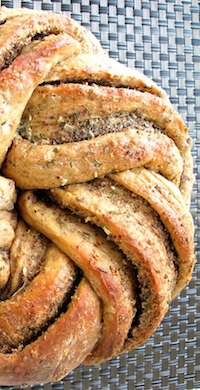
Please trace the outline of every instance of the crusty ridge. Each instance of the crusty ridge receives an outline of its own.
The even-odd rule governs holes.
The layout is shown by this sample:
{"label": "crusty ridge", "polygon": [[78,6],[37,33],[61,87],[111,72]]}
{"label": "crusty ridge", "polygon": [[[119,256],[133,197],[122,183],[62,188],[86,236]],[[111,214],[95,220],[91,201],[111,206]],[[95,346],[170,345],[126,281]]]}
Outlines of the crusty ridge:
{"label": "crusty ridge", "polygon": [[194,263],[194,245],[193,240],[194,230],[192,218],[190,212],[185,210],[185,204],[177,187],[154,172],[142,168],[140,169],[136,169],[112,175],[111,176],[115,181],[136,194],[142,196],[153,208],[159,215],[161,220],[169,232],[175,249],[178,256],[178,276],[173,296],[177,295],[191,279]]}
{"label": "crusty ridge", "polygon": [[[34,173],[32,177],[36,187],[45,188],[37,180],[40,174],[40,154],[43,154],[41,161],[45,161],[45,157],[51,149],[53,152],[53,146],[48,146],[40,142],[31,143],[31,136],[35,133],[39,139],[41,126],[44,139],[48,140],[52,127],[56,133],[60,131],[72,134],[73,130],[74,136],[71,143],[62,143],[61,148],[69,148],[74,155],[75,160],[79,158],[76,151],[77,147],[73,140],[79,132],[79,126],[75,127],[77,122],[99,119],[97,126],[101,127],[101,118],[119,115],[135,115],[144,121],[141,131],[146,132],[150,122],[155,130],[168,137],[168,141],[165,139],[162,143],[166,154],[168,150],[166,142],[171,142],[178,150],[182,164],[181,179],[179,185],[184,198],[187,199],[191,191],[192,182],[193,184],[191,149],[191,140],[188,135],[188,131],[183,121],[173,108],[170,103],[163,98],[148,92],[142,92],[136,89],[131,89],[108,87],[96,85],[72,84],[49,85],[45,85],[37,88],[30,100],[25,112],[22,125],[28,128],[27,132],[30,136],[30,140],[23,144],[16,139],[14,147],[8,155],[7,161],[5,169],[6,174],[13,178],[20,187],[25,188],[30,180],[25,170],[24,174],[20,164],[24,165],[24,162],[16,161],[16,154],[22,154],[22,147],[29,144],[30,148],[34,148],[34,155],[38,155],[38,160],[34,160],[26,153],[26,162],[33,165]],[[110,172],[109,161],[112,151],[113,150],[109,150],[107,161],[104,161],[104,171],[97,174],[100,176]],[[95,169],[93,169],[93,176],[84,178],[83,173],[89,169],[84,167],[81,170],[80,166],[78,170],[80,174],[79,182],[89,180],[94,177]],[[137,130],[137,120],[126,127],[123,125],[122,132],[128,129]],[[72,183],[72,179],[67,177],[67,167],[65,166],[66,178],[60,167],[60,173],[55,174]],[[98,136],[91,140],[96,146],[100,142],[102,135],[96,129],[97,135]],[[125,167],[117,166],[117,159],[114,168],[119,171],[126,169]],[[55,181],[49,186],[56,187],[63,184]],[[111,132],[112,122],[110,118],[111,125],[107,131],[105,127],[104,138],[107,132]],[[96,155],[102,155],[102,150],[96,150]],[[80,143],[77,150],[81,149],[84,143]],[[88,131],[88,138],[91,139],[91,132]],[[141,160],[140,167],[146,163]],[[116,137],[120,137],[120,130]],[[52,166],[51,175],[55,166]],[[178,170],[178,165],[176,162],[175,166]],[[126,168],[132,168],[131,164]],[[54,136],[54,143],[57,143]],[[145,126],[145,121],[147,121],[147,126]],[[156,153],[156,158],[160,153]],[[83,126],[87,126],[86,122]]]}
{"label": "crusty ridge", "polygon": [[[67,207],[84,216],[86,220],[101,226],[111,239],[115,241],[137,268],[139,285],[141,292],[140,297],[142,304],[142,312],[139,319],[139,326],[132,329],[133,337],[132,342],[128,342],[129,347],[124,348],[132,348],[138,346],[148,337],[149,337],[158,325],[167,309],[176,280],[176,275],[174,265],[175,257],[168,244],[167,237],[155,213],[143,199],[135,195],[133,196],[127,191],[118,185],[113,183],[108,179],[99,180],[92,184],[72,185],[64,189],[54,189],[52,192],[56,199],[62,207]],[[156,225],[156,231],[153,230]]]}
{"label": "crusty ridge", "polygon": [[[151,132],[147,134],[141,130],[129,129],[115,133],[114,139],[112,134],[105,134],[95,139],[94,138],[80,142],[57,145],[39,145],[30,143],[28,140],[24,140],[20,137],[16,138],[4,165],[4,172],[10,177],[15,180],[18,186],[23,189],[49,189],[62,186],[69,183],[76,183],[88,181],[105,175],[114,172],[121,171],[136,167],[140,167],[144,165],[159,172],[179,186],[183,167],[183,163],[179,151],[173,142],[163,134]],[[19,161],[18,155],[22,156]]]}
{"label": "crusty ridge", "polygon": [[[135,311],[134,307],[135,299],[129,267],[126,264],[125,260],[111,243],[107,242],[100,232],[96,231],[78,220],[78,218],[68,213],[61,211],[54,207],[49,208],[43,203],[37,200],[32,193],[26,192],[20,199],[19,203],[21,212],[24,218],[27,222],[49,238],[81,268],[96,292],[100,297],[104,306],[103,315],[104,325],[102,331],[102,335],[97,348],[92,354],[89,362],[97,364],[120,352],[122,348],[134,317]],[[58,223],[62,219],[62,224]]]}

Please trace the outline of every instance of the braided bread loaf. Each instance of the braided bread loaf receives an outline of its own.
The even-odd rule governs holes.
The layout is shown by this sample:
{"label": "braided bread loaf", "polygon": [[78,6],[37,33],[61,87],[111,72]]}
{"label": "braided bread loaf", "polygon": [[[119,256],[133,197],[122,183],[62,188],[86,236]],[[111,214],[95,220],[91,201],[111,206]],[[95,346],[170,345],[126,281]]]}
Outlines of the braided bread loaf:
{"label": "braided bread loaf", "polygon": [[44,383],[60,379],[81,363],[98,364],[144,343],[159,325],[168,309],[169,302],[189,282],[194,264],[193,225],[188,207],[193,179],[192,172],[191,143],[186,126],[171,105],[164,91],[144,76],[110,59],[92,34],[66,16],[21,9],[11,10],[1,7],[0,12],[0,156],[1,169],[0,186],[0,228],[0,293],[0,384],[5,385],[16,385]]}

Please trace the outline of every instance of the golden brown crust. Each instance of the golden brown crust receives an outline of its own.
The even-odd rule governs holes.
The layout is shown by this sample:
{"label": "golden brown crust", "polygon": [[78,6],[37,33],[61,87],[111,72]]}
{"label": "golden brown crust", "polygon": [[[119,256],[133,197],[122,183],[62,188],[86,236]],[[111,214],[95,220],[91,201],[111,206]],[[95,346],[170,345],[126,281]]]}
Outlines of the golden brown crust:
{"label": "golden brown crust", "polygon": [[[46,244],[41,248],[38,239],[32,237],[21,222],[18,226],[14,243],[11,252],[11,270],[8,258],[8,249],[14,237],[14,228],[11,214],[8,210],[12,209],[15,198],[15,190],[11,181],[1,178],[1,196],[1,264],[2,268],[0,284],[0,288],[5,287],[10,276],[10,280],[4,293],[4,297],[11,295],[16,291],[16,295],[1,304],[1,348],[4,353],[6,348],[17,349],[13,353],[8,355],[1,353],[1,384],[33,384],[56,379],[63,375],[84,359],[93,348],[99,336],[100,330],[100,308],[98,299],[86,281],[82,281],[69,307],[68,311],[64,314],[42,334],[37,334],[37,329],[41,332],[43,327],[55,316],[66,295],[66,289],[73,281],[72,272],[69,276],[69,283],[66,278],[65,263],[66,256],[57,249],[49,248],[46,261],[43,268],[26,289],[26,277],[31,278],[39,271],[41,259],[45,251]],[[83,51],[102,51],[101,47],[90,33],[69,18],[46,13],[34,13],[13,11],[8,11],[3,8],[0,12],[0,22],[4,23],[1,29],[0,44],[0,63],[3,70],[0,74],[1,85],[0,89],[1,113],[1,143],[0,158],[2,162],[13,137],[23,111],[33,91],[37,86],[47,75],[51,67],[68,56]],[[34,42],[34,38],[36,34],[50,35],[40,41]],[[81,327],[81,332],[70,325],[74,322]],[[35,265],[31,253],[35,249]],[[87,342],[86,338],[88,332],[91,336]],[[67,367],[61,365],[65,360]],[[33,336],[38,339],[31,341]],[[81,351],[77,349],[82,344]],[[17,325],[12,331],[13,324]],[[66,328],[70,328],[67,335]],[[31,41],[33,37],[33,42],[28,46]],[[31,343],[26,346],[30,339]],[[23,239],[27,241],[22,244]]]}
{"label": "golden brown crust", "polygon": [[4,53],[8,51],[12,52],[13,45],[17,42],[21,49],[25,44],[30,43],[32,37],[36,36],[38,34],[43,34],[45,35],[62,33],[64,32],[68,34],[81,44],[82,52],[89,53],[103,53],[101,46],[97,39],[91,33],[78,23],[67,16],[58,14],[41,11],[31,11],[27,9],[19,10],[9,10],[2,7],[0,9],[0,24],[6,22],[3,27],[0,38],[0,45],[1,61],[4,57]]}
{"label": "golden brown crust", "polygon": [[[21,351],[15,352],[11,354],[6,354],[0,353],[1,364],[0,369],[1,385],[24,385],[39,384],[42,382],[48,382],[61,379],[76,366],[81,363],[92,349],[97,341],[100,330],[100,311],[99,302],[97,297],[86,280],[83,280],[80,284],[72,301],[67,312],[60,316],[56,322],[52,325],[35,341],[29,344]],[[67,330],[67,338],[66,335],[66,328]],[[91,336],[88,338],[88,333]]]}
{"label": "golden brown crust", "polygon": [[56,65],[49,73],[45,81],[50,82],[58,80],[62,82],[73,81],[94,83],[119,87],[126,87],[142,91],[146,91],[164,98],[168,99],[164,91],[158,85],[135,69],[131,69],[117,62],[105,55],[97,56],[93,54],[85,54],[74,57],[72,57]]}
{"label": "golden brown crust", "polygon": [[171,138],[179,150],[183,160],[183,169],[180,186],[181,191],[186,201],[191,191],[193,182],[191,148],[191,140],[188,135],[188,131],[182,119],[173,108],[166,100],[147,92],[122,88],[105,87],[96,85],[92,86],[77,84],[62,84],[60,85],[45,85],[40,87],[35,91],[30,100],[25,113],[25,118],[31,126],[37,125],[37,123],[57,125],[61,122],[66,123],[74,116],[80,120],[111,115],[115,113],[134,113],[138,116],[156,125],[167,137]]}
{"label": "golden brown crust", "polygon": [[16,350],[20,350],[32,337],[36,337],[38,332],[40,333],[57,313],[66,298],[67,292],[72,288],[73,280],[76,274],[74,265],[59,249],[51,245],[47,251],[45,261],[40,273],[32,281],[25,290],[19,292],[8,300],[0,303],[0,330],[1,334],[0,347],[0,351],[6,353]]}
{"label": "golden brown crust", "polygon": [[[3,70],[0,74],[0,88],[1,118],[0,125],[1,129],[0,138],[0,162],[1,164],[11,143],[22,114],[31,94],[37,86],[44,78],[52,66],[57,62],[69,55],[73,54],[76,50],[77,46],[73,39],[68,36],[63,34],[64,35],[59,35],[50,40],[47,39],[43,42],[39,43],[37,48],[30,53],[18,56],[9,68]],[[12,100],[9,100],[9,96],[12,96]]]}
{"label": "golden brown crust", "polygon": [[43,202],[38,201],[31,191],[23,194],[19,201],[19,206],[24,219],[32,226],[45,235],[77,264],[81,268],[96,292],[102,300],[104,305],[103,310],[103,318],[104,324],[98,346],[87,359],[88,362],[97,364],[120,352],[127,336],[135,313],[134,306],[135,300],[129,268],[125,265],[125,261],[112,244],[108,242],[99,232],[79,221],[77,217],[71,215],[54,207],[47,207]]}
{"label": "golden brown crust", "polygon": [[[142,343],[149,337],[159,324],[167,310],[168,303],[171,299],[171,291],[175,284],[176,276],[173,262],[175,258],[167,241],[167,237],[155,214],[145,201],[136,196],[132,197],[127,191],[117,185],[113,185],[112,181],[108,179],[100,180],[100,179],[93,184],[70,185],[64,189],[55,189],[51,191],[55,198],[62,207],[69,207],[77,213],[84,216],[86,220],[101,226],[109,237],[116,242],[126,255],[130,258],[137,270],[139,287],[141,291],[140,297],[141,301],[142,312],[139,318],[139,326],[132,329],[133,339],[125,344],[125,350],[138,346]],[[156,232],[153,230],[156,225]]]}
{"label": "golden brown crust", "polygon": [[[11,10],[1,7],[0,13],[0,163],[3,167],[2,173],[10,178],[0,178],[0,385],[33,385],[60,379],[79,364],[97,364],[144,343],[160,323],[172,298],[189,282],[194,264],[193,225],[188,205],[193,179],[192,173],[191,140],[184,122],[174,109],[164,91],[148,78],[110,59],[93,35],[69,17],[52,13],[17,9]],[[16,191],[19,187],[38,191]],[[13,208],[17,201],[17,213]]]}
{"label": "golden brown crust", "polygon": [[178,255],[178,276],[173,296],[177,295],[185,286],[190,281],[195,261],[194,256],[194,241],[193,243],[194,230],[192,218],[190,213],[186,208],[181,195],[176,186],[166,180],[161,176],[155,173],[142,168],[140,169],[127,171],[112,175],[111,176],[115,181],[134,193],[143,197],[153,208],[159,215],[164,225],[169,232],[174,246]]}
{"label": "golden brown crust", "polygon": [[[15,180],[18,187],[24,189],[48,189],[62,186],[69,183],[81,183],[110,173],[114,171],[122,171],[130,168],[143,166],[144,165],[161,172],[166,177],[179,185],[182,172],[182,160],[178,150],[174,143],[163,134],[146,134],[142,131],[133,129],[128,129],[115,134],[114,139],[112,134],[106,134],[90,140],[60,145],[37,145],[17,137],[11,150],[8,154],[3,170],[6,175]],[[20,154],[21,158],[17,158]]]}

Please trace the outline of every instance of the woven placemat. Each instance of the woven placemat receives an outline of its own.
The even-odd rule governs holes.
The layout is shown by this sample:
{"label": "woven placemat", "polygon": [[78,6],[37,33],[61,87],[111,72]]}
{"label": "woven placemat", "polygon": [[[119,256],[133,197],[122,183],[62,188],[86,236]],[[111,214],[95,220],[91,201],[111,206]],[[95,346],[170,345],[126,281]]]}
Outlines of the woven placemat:
{"label": "woven placemat", "polygon": [[[66,13],[91,30],[101,42],[104,48],[108,50],[111,57],[116,59],[123,63],[142,71],[164,88],[188,125],[190,133],[194,140],[193,152],[195,163],[196,182],[193,190],[191,210],[195,220],[196,230],[196,246],[197,260],[200,259],[200,207],[200,57],[199,53],[200,39],[200,23],[199,18],[200,8],[197,0],[144,1],[140,0],[54,0],[37,1],[1,0],[0,4],[9,7],[25,7]],[[172,304],[168,314],[154,336],[143,346],[132,352],[112,360],[108,363],[94,368],[80,367],[75,370],[63,381],[59,383],[33,387],[34,390],[51,389],[57,390],[68,389],[134,389],[173,390],[200,389],[200,261],[196,266],[191,283]]]}

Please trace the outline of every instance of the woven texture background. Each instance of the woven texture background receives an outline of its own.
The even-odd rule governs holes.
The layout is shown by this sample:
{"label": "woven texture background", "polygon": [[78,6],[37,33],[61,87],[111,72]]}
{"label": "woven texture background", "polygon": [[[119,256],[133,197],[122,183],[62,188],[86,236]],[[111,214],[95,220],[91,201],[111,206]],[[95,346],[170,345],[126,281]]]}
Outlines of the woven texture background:
{"label": "woven texture background", "polygon": [[200,39],[200,23],[199,18],[200,8],[197,0],[168,0],[164,1],[120,0],[53,0],[37,1],[1,0],[0,4],[9,7],[25,7],[66,13],[91,30],[101,42],[104,48],[109,51],[110,56],[132,67],[134,66],[153,79],[164,88],[188,125],[194,141],[193,151],[195,166],[196,181],[193,192],[191,208],[196,223],[196,243],[197,263],[191,283],[172,304],[168,314],[154,336],[143,346],[134,351],[95,368],[80,367],[75,370],[63,381],[59,383],[33,387],[34,390],[91,389],[149,389],[158,390],[162,389],[171,390],[200,389],[200,91],[200,57],[199,53]]}

